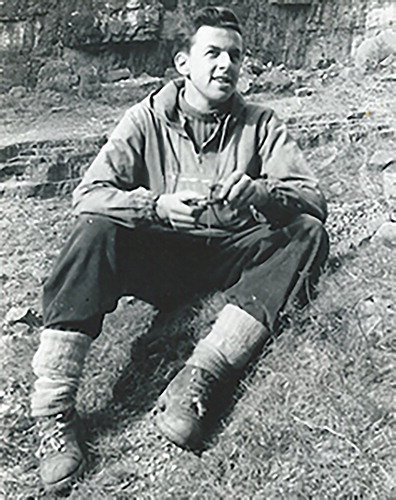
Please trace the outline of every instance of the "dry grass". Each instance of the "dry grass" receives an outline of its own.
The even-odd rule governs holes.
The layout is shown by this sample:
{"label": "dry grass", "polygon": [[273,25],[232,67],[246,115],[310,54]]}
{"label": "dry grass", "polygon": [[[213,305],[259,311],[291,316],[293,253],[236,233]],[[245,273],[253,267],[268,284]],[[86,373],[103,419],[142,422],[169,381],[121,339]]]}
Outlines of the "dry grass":
{"label": "dry grass", "polygon": [[[184,309],[173,315],[158,317],[150,306],[127,298],[122,300],[117,310],[106,319],[104,332],[94,345],[87,360],[77,406],[89,427],[87,448],[89,465],[86,477],[69,492],[72,499],[110,498],[121,499],[391,499],[396,497],[395,438],[395,380],[396,326],[394,304],[394,250],[372,240],[371,235],[380,221],[387,217],[387,205],[381,194],[376,172],[364,171],[365,162],[376,148],[390,149],[395,145],[374,135],[355,144],[341,136],[338,141],[320,145],[307,151],[312,163],[322,178],[330,204],[329,228],[332,242],[332,253],[328,268],[318,284],[319,294],[304,310],[294,312],[288,319],[283,332],[251,366],[239,385],[232,404],[211,436],[201,455],[179,450],[158,435],[153,424],[152,409],[158,396],[187,357],[197,339],[207,331],[220,302],[214,298]],[[43,200],[8,198],[0,201],[0,219],[6,238],[1,248],[3,294],[0,301],[2,318],[12,306],[27,306],[40,311],[40,289],[71,224],[68,199]],[[38,330],[21,324],[5,325],[1,341],[3,366],[0,412],[3,419],[0,496],[6,499],[50,498],[40,487],[34,453],[37,444],[29,414],[29,396],[33,380],[29,362],[38,342]],[[335,181],[341,182],[342,190],[333,188]]]}

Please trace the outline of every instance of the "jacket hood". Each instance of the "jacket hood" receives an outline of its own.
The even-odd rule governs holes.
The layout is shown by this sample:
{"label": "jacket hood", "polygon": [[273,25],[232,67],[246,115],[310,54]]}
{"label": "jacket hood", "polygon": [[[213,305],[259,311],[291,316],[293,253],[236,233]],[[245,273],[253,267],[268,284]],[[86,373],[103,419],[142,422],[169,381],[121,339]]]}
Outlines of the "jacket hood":
{"label": "jacket hood", "polygon": [[[178,108],[177,104],[180,91],[184,88],[185,83],[183,77],[169,82],[159,89],[150,94],[146,99],[147,104],[154,112],[169,124],[167,125],[179,127],[180,123]],[[231,98],[231,104],[229,114],[236,119],[240,119],[245,115],[246,105],[244,99],[236,92]]]}

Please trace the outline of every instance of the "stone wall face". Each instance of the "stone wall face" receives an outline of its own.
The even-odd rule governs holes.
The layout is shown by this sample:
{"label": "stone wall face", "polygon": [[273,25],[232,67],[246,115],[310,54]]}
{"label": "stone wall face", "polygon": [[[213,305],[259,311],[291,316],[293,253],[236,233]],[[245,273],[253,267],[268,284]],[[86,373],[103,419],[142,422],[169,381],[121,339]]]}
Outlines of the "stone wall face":
{"label": "stone wall face", "polygon": [[345,1],[321,0],[307,4],[298,2],[283,4],[284,3],[269,4],[257,2],[256,12],[252,11],[249,15],[248,20],[249,33],[254,32],[256,39],[252,45],[267,59],[283,62],[292,67],[298,67],[317,64],[319,60],[329,58],[344,62],[349,54],[352,35],[355,31],[364,29],[366,6],[366,0],[349,0]]}
{"label": "stone wall face", "polygon": [[383,30],[396,25],[396,2],[393,0],[385,0],[381,1],[377,0],[369,0],[368,6],[365,27],[366,34],[370,36],[376,35],[379,30]]}
{"label": "stone wall face", "polygon": [[390,20],[396,17],[396,5],[392,0],[217,0],[52,0],[11,0],[0,4],[0,53],[3,69],[0,75],[0,92],[16,85],[22,85],[29,88],[35,86],[39,69],[48,58],[67,56],[69,62],[78,67],[93,64],[101,72],[111,69],[127,67],[135,77],[144,71],[150,74],[159,75],[172,64],[172,50],[183,19],[200,7],[210,4],[223,4],[232,7],[242,20],[246,28],[247,47],[266,62],[284,63],[292,67],[314,65],[323,58],[346,62],[351,52],[351,48],[358,38],[389,24]]}

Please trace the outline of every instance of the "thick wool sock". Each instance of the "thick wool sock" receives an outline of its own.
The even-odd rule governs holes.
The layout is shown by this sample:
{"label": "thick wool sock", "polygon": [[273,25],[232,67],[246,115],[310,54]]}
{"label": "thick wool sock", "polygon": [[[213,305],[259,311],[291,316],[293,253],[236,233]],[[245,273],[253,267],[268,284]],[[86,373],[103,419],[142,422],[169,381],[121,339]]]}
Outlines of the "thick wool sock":
{"label": "thick wool sock", "polygon": [[268,338],[269,334],[266,327],[243,309],[231,304],[227,304],[221,311],[208,336],[198,343],[192,355],[189,359],[186,364],[196,366],[207,370],[219,378],[223,378],[234,371],[240,370],[244,368],[258,347]]}
{"label": "thick wool sock", "polygon": [[89,336],[76,332],[70,332],[52,329],[45,329],[41,334],[39,347],[32,360],[33,371],[38,378],[35,383],[31,400],[32,416],[36,417],[53,415],[73,408],[85,357],[92,340]]}

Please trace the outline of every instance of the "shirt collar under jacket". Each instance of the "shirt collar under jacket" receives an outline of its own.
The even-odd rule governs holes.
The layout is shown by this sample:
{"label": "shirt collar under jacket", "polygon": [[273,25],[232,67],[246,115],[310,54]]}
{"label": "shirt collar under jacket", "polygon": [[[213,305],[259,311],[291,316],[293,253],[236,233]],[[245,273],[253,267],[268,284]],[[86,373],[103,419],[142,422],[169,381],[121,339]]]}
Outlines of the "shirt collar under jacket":
{"label": "shirt collar under jacket", "polygon": [[[178,101],[179,92],[184,88],[184,78],[170,81],[162,88],[153,92],[147,98],[149,107],[159,116],[166,121],[168,125],[179,129],[183,128],[181,122]],[[230,121],[244,120],[246,112],[246,103],[240,94],[236,92],[231,98],[229,105],[228,113],[230,116]]]}

